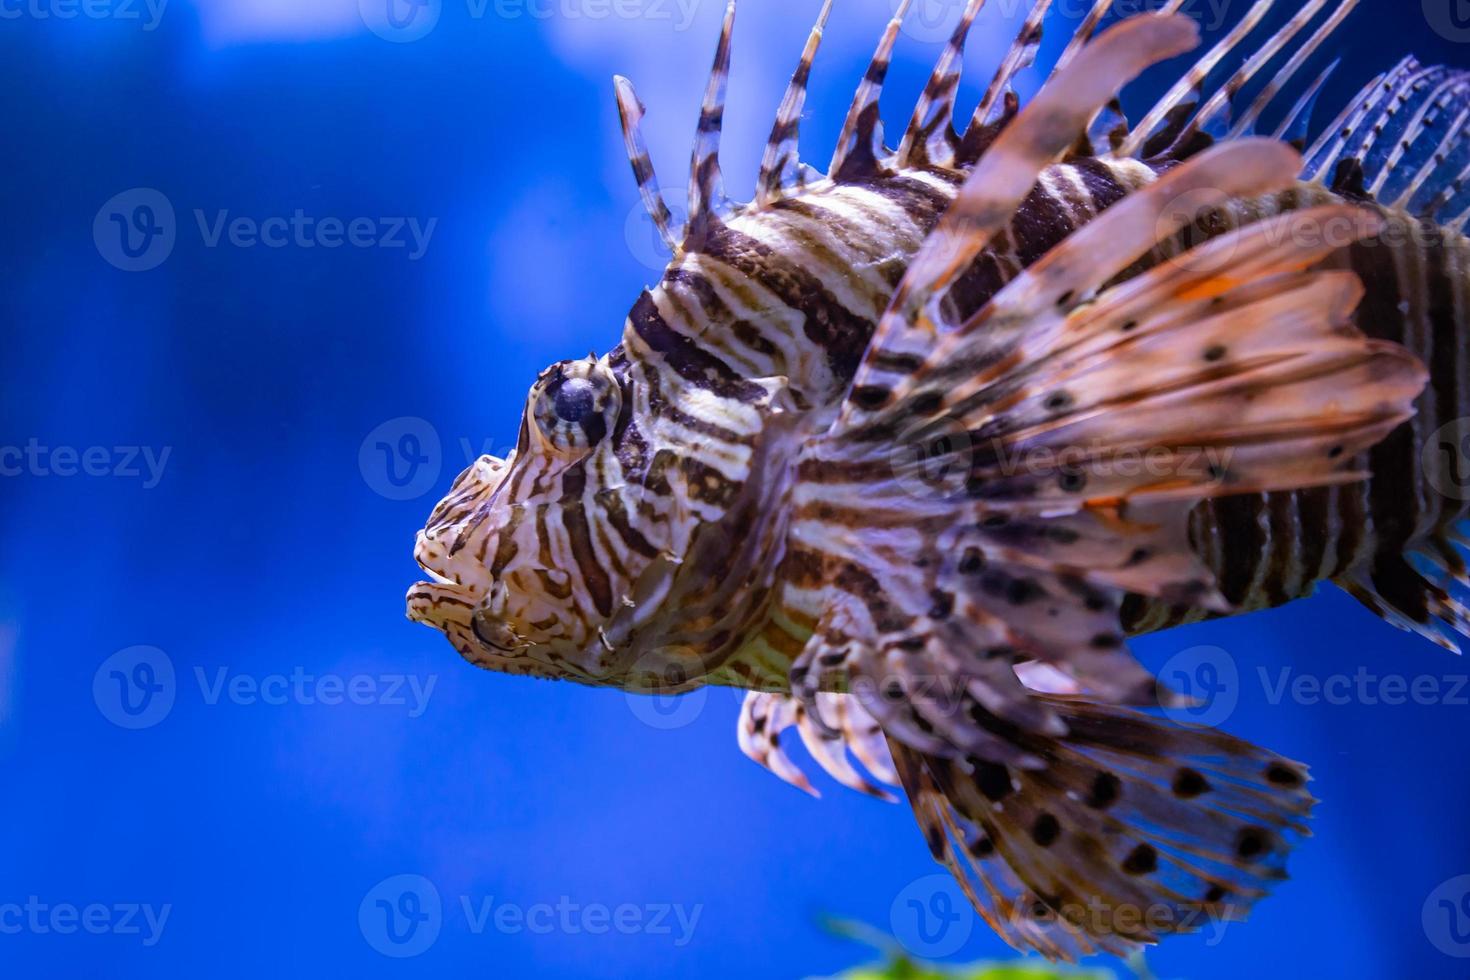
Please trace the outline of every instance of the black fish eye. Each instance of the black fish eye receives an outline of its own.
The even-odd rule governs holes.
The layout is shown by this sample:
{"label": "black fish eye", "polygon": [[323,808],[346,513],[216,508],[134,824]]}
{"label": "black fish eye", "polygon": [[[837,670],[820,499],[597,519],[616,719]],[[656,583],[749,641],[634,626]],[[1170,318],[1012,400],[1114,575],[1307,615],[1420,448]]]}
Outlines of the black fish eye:
{"label": "black fish eye", "polygon": [[596,411],[596,387],[589,379],[577,377],[572,377],[563,382],[556,390],[553,401],[553,405],[556,415],[564,422],[571,424],[579,424]]}
{"label": "black fish eye", "polygon": [[573,454],[587,450],[601,441],[610,430],[621,408],[622,392],[617,378],[607,367],[590,359],[585,361],[567,361],[549,368],[538,381],[529,409],[544,446],[552,452]]}

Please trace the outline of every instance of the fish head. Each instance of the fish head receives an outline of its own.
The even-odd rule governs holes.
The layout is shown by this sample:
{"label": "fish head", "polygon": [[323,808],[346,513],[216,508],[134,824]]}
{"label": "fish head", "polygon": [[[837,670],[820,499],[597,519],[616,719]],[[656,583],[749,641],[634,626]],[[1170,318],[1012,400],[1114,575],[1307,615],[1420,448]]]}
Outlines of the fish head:
{"label": "fish head", "polygon": [[627,359],[615,354],[556,363],[542,373],[529,391],[516,448],[505,460],[484,455],[462,472],[417,536],[415,559],[434,581],[416,583],[407,594],[408,618],[440,629],[466,659],[487,669],[603,685],[619,683],[631,657],[628,639],[635,625],[637,602],[673,574],[669,522],[642,505],[650,458],[648,442],[630,423],[633,408]]}

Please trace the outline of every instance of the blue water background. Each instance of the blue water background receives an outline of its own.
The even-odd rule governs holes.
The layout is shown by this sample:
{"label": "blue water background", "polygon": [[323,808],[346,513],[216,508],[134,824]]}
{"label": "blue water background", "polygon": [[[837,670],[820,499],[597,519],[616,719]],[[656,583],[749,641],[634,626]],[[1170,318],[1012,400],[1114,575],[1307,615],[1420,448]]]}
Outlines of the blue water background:
{"label": "blue water background", "polygon": [[[925,877],[937,872],[905,806],[885,806],[819,779],[825,799],[812,801],[746,761],[735,748],[736,696],[717,690],[691,706],[630,701],[623,694],[486,674],[467,667],[438,635],[402,617],[414,532],[467,458],[512,442],[527,386],[545,364],[615,344],[625,312],[660,262],[621,150],[609,76],[632,75],[649,110],[648,140],[667,187],[679,187],[722,4],[709,0],[433,2],[434,28],[413,41],[355,0],[173,0],[156,20],[141,0],[63,18],[69,0],[0,0],[3,179],[0,183],[0,444],[39,454],[0,483],[0,967],[4,976],[796,976],[833,972],[867,955],[817,926],[823,914],[864,920],[956,960],[1010,954],[981,924],[953,951]],[[1233,703],[1224,727],[1312,764],[1320,810],[1286,882],[1248,924],[1167,943],[1150,960],[1161,978],[1466,976],[1470,903],[1456,877],[1470,872],[1470,716],[1462,662],[1330,593],[1279,611],[1138,640],[1137,652]],[[819,3],[748,0],[737,27],[725,144],[730,191],[748,193],[773,110]],[[1344,58],[1322,101],[1334,110],[1366,79],[1411,50],[1427,61],[1470,64],[1449,10],[1368,0],[1315,65]],[[804,144],[821,164],[889,9],[885,0],[840,0],[814,76]],[[228,225],[302,216],[365,220],[358,243],[262,245]],[[890,129],[901,125],[937,50],[922,24],[901,40],[885,105]],[[977,27],[961,104],[971,106],[1017,17],[998,2]],[[122,251],[113,213],[151,233],[158,193],[174,212],[172,247],[157,265]],[[1284,671],[1318,681],[1362,671],[1376,681],[1336,703],[1275,693]],[[1391,705],[1370,694],[1386,676],[1434,679],[1437,703]],[[173,704],[119,701],[118,677],[165,686]],[[425,248],[382,242],[397,217],[429,230]],[[122,919],[129,904],[170,910],[160,933]],[[1076,1],[1052,19],[1042,61],[1055,56]],[[93,454],[95,475],[71,475],[60,446]],[[5,905],[46,904],[39,928],[5,916]],[[1239,18],[1246,3],[1195,4],[1202,19]],[[65,905],[94,911],[97,935],[54,913]],[[331,677],[361,684],[358,698],[332,697]],[[469,910],[513,909],[478,930]]]}

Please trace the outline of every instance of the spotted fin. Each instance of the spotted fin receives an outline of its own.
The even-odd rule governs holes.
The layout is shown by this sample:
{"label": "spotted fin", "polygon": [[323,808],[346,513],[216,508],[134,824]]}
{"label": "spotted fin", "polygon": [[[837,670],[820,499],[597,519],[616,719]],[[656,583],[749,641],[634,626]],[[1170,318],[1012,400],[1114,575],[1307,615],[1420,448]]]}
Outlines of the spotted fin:
{"label": "spotted fin", "polygon": [[[793,589],[824,610],[791,673],[792,694],[819,718],[823,692],[849,692],[888,736],[901,777],[937,855],[955,867],[955,843],[991,842],[1004,863],[972,896],[1010,940],[1053,956],[1129,948],[1185,927],[1186,911],[1251,903],[1278,872],[1286,831],[1301,829],[1300,771],[1225,736],[1191,735],[1121,712],[1120,705],[1178,704],[1126,651],[1118,606],[1128,593],[1219,610],[1229,606],[1188,542],[1188,514],[1202,498],[1358,481],[1354,459],[1409,417],[1427,375],[1401,346],[1366,339],[1350,325],[1362,289],[1354,275],[1317,266],[1344,242],[1379,232],[1382,219],[1351,204],[1285,212],[1181,251],[1180,233],[1232,199],[1261,197],[1288,188],[1302,161],[1288,145],[1258,138],[1228,142],[1198,152],[1075,231],[976,310],[965,308],[963,284],[974,257],[1009,221],[1047,166],[1130,76],[1193,41],[1193,25],[1162,16],[1129,20],[1082,50],[997,137],[911,264],[880,324],[837,421],[800,461],[793,499]],[[1090,893],[1141,906],[1168,902],[1175,918],[1157,928],[1017,925],[1014,913],[1037,902],[1059,912]],[[1190,770],[1239,800],[1186,805],[1163,789],[1180,776],[1162,760],[1200,759]],[[1098,815],[1078,799],[1103,766],[1116,775],[1135,810]],[[1054,668],[1094,705],[1036,694],[1018,674],[1031,661]],[[1291,794],[1261,786],[1265,771],[1292,774]],[[996,808],[983,786],[1008,797]]]}
{"label": "spotted fin", "polygon": [[1191,932],[1222,921],[1240,921],[1275,882],[1285,877],[1285,859],[1295,839],[1305,834],[1312,804],[1305,767],[1222,733],[1179,726],[1136,712],[1064,698],[1046,698],[1068,727],[1065,739],[1018,736],[1046,766],[1031,772],[980,759],[929,755],[892,738],[893,760],[934,858],[950,870],[978,911],[1010,945],[1054,959],[1072,960],[1097,952],[1126,955],[1169,934]]}
{"label": "spotted fin", "polygon": [[1412,56],[1370,84],[1354,99],[1308,151],[1303,176],[1352,195],[1366,196],[1394,208],[1399,208],[1459,230],[1470,212],[1470,86],[1470,73],[1441,66],[1422,67]]}
{"label": "spotted fin", "polygon": [[[971,316],[952,323],[942,294],[926,307],[938,320],[890,331],[873,345],[843,417],[801,468],[797,537],[827,558],[828,613],[793,671],[794,688],[825,689],[836,675],[867,682],[865,705],[890,731],[931,752],[946,743],[1012,765],[1031,764],[1023,750],[967,718],[966,703],[1029,731],[1053,731],[1058,721],[1016,682],[1009,665],[1020,656],[1057,665],[1097,699],[1115,703],[1150,703],[1153,681],[1123,650],[1116,606],[1126,592],[1219,609],[1226,605],[1188,543],[1188,512],[1204,497],[1357,481],[1351,460],[1406,419],[1427,377],[1418,362],[1398,345],[1364,339],[1349,326],[1362,288],[1350,273],[1313,269],[1343,238],[1309,233],[1330,226],[1346,236],[1372,234],[1378,219],[1347,204],[1284,214],[1214,239],[1115,286],[1103,287],[1195,217],[1169,207],[1204,190],[1231,198],[1261,194],[1290,180],[1299,158],[1283,144],[1258,140],[1222,144],[1190,159],[1072,234]],[[1004,136],[981,165],[1006,156]],[[869,515],[839,530],[847,509]],[[920,687],[937,676],[958,682]],[[1025,114],[1008,133],[1024,134]]]}

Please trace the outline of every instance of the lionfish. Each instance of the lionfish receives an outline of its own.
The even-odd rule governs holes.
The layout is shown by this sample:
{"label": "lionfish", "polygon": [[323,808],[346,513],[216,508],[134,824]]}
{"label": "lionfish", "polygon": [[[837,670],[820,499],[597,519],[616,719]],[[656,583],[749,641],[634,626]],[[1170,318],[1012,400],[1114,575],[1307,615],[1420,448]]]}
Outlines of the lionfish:
{"label": "lionfish", "polygon": [[[1196,48],[1200,34],[1177,0],[1099,31],[1111,0],[1096,0],[1034,98],[1022,104],[1011,83],[1036,57],[1048,0],[1037,0],[965,127],[954,118],[962,49],[982,0],[969,0],[894,150],[884,140],[878,100],[907,2],[894,15],[858,88],[825,176],[799,161],[798,128],[810,69],[832,4],[826,1],[778,110],[750,204],[725,203],[718,152],[735,6],[728,7],[700,113],[683,227],[662,200],[639,127],[644,110],[627,79],[614,79],[625,140],[643,202],[673,255],[659,282],[638,297],[611,352],[552,365],[532,385],[513,455],[481,458],[460,475],[418,536],[415,558],[433,579],[409,590],[408,616],[439,629],[469,662],[491,670],[658,694],[718,684],[745,689],[739,746],[786,781],[815,792],[779,741],[792,730],[836,781],[880,798],[901,785],[934,854],[1006,942],[1054,958],[1129,951],[1216,918],[1238,919],[1276,880],[1313,807],[1305,766],[1222,733],[1137,709],[1182,704],[1127,652],[1128,634],[1285,602],[1333,581],[1391,622],[1447,644],[1470,620],[1450,590],[1468,580],[1453,526],[1466,510],[1432,434],[1470,412],[1463,330],[1470,305],[1470,243],[1459,231],[1470,205],[1470,74],[1406,60],[1371,82],[1307,148],[1311,111],[1325,71],[1283,112],[1280,95],[1357,3],[1309,0],[1215,88],[1205,81],[1258,27],[1273,1],[1260,0],[1133,124],[1123,114],[1120,91],[1148,67]],[[1282,119],[1270,135],[1256,135],[1268,110]],[[1242,112],[1242,88],[1266,78]]]}

